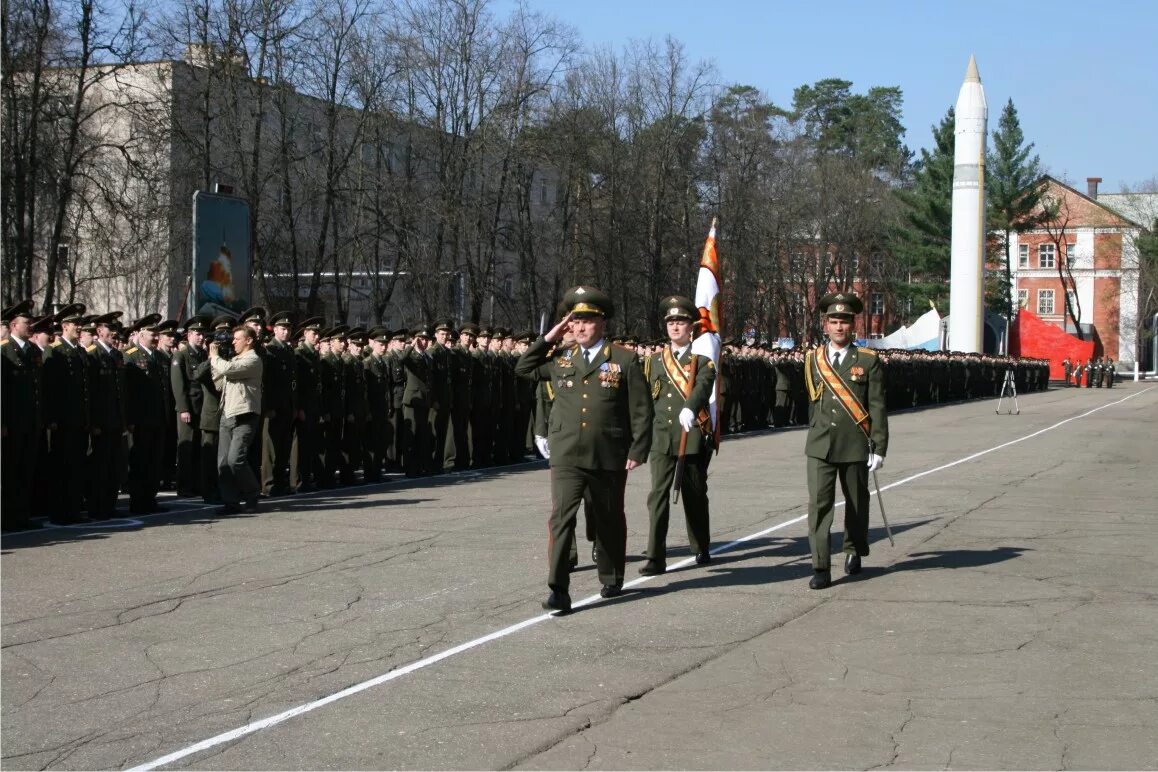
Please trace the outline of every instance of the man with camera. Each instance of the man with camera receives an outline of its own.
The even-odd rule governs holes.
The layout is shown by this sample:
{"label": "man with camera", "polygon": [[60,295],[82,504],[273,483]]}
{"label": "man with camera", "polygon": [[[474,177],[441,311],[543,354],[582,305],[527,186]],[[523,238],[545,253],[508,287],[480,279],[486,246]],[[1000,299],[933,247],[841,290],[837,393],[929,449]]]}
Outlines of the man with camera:
{"label": "man with camera", "polygon": [[217,513],[226,515],[256,511],[259,484],[249,460],[250,446],[260,426],[263,362],[255,351],[256,333],[249,327],[241,324],[232,331],[232,356],[223,357],[227,347],[216,337],[209,347],[209,359],[214,382],[221,395],[221,413],[217,462],[220,490],[223,506]]}

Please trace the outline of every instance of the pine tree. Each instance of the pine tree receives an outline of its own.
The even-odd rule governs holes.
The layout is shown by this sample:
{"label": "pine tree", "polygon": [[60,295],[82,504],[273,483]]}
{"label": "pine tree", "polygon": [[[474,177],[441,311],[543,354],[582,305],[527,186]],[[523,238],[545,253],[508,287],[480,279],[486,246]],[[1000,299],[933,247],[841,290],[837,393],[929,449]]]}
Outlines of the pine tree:
{"label": "pine tree", "polygon": [[906,280],[902,282],[900,294],[911,302],[909,320],[924,312],[930,301],[943,315],[948,309],[952,221],[952,189],[954,165],[954,110],[951,106],[939,125],[932,127],[934,142],[931,150],[922,149],[920,158],[917,162],[912,185],[908,188],[895,191],[902,204],[901,223],[892,236],[894,252],[902,265],[906,265]]}
{"label": "pine tree", "polygon": [[990,233],[1001,234],[1001,242],[995,245],[1002,268],[986,299],[987,307],[998,313],[1012,317],[1016,312],[1012,289],[1010,242],[1012,234],[1025,232],[1037,226],[1041,195],[1045,188],[1037,184],[1042,174],[1039,157],[1031,154],[1034,144],[1026,143],[1012,99],[1003,108],[997,129],[993,134],[992,150],[987,161],[986,185],[988,198],[988,217]]}

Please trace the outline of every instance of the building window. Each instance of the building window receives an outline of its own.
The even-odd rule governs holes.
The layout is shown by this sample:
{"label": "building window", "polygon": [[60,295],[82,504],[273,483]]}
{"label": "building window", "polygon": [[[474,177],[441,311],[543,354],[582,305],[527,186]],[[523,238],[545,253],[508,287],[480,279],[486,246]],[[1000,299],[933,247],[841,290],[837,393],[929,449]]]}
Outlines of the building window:
{"label": "building window", "polygon": [[1038,292],[1038,309],[1037,313],[1042,316],[1055,314],[1055,290],[1051,289],[1040,289]]}
{"label": "building window", "polygon": [[1056,249],[1054,244],[1042,244],[1038,246],[1039,260],[1039,268],[1048,269],[1056,268]]}
{"label": "building window", "polygon": [[1020,309],[1027,308],[1029,303],[1029,289],[1017,289],[1018,308]]}
{"label": "building window", "polygon": [[1021,244],[1018,248],[1018,269],[1027,269],[1030,267],[1029,260],[1029,244]]}
{"label": "building window", "polygon": [[873,292],[870,296],[870,314],[876,315],[880,315],[884,313],[884,298],[883,293],[877,292]]}
{"label": "building window", "polygon": [[1078,258],[1077,251],[1077,246],[1076,242],[1068,242],[1066,246],[1066,254],[1065,258],[1068,265],[1073,266],[1077,263]]}

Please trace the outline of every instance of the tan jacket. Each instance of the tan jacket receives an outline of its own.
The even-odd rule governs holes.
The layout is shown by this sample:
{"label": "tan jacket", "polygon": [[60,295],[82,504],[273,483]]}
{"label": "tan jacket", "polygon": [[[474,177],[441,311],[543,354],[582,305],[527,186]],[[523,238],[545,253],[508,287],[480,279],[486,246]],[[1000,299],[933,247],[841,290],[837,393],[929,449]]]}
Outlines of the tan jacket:
{"label": "tan jacket", "polygon": [[224,417],[231,417],[249,413],[260,413],[262,401],[262,376],[263,364],[261,358],[252,349],[227,361],[217,356],[211,356],[210,363],[214,383],[221,393],[221,412]]}

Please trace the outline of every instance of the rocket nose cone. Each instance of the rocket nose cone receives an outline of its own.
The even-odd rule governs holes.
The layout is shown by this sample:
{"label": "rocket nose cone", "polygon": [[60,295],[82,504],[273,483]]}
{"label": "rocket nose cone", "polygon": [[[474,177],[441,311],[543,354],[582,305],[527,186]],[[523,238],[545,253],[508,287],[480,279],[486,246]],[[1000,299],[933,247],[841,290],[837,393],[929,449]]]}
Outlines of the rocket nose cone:
{"label": "rocket nose cone", "polygon": [[981,82],[978,69],[974,55],[971,54],[964,80],[967,83],[972,82],[977,83]]}

